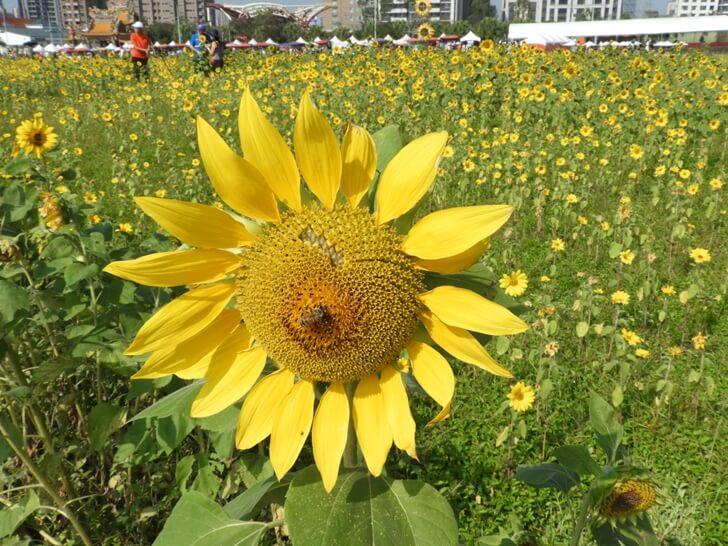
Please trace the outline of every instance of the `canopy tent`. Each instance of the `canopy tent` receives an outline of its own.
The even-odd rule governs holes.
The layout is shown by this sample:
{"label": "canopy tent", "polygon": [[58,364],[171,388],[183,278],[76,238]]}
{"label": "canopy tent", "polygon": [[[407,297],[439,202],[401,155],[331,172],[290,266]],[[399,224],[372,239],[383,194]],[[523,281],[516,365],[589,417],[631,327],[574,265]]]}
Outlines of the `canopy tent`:
{"label": "canopy tent", "polygon": [[108,51],[118,51],[122,48],[120,48],[112,43],[109,43],[104,49]]}
{"label": "canopy tent", "polygon": [[672,42],[668,41],[658,41],[653,44],[653,47],[666,48],[676,47],[675,46],[676,44]]}
{"label": "canopy tent", "polygon": [[569,38],[560,35],[544,34],[539,34],[528,37],[524,42],[524,43],[546,51],[554,49],[568,48],[576,45],[575,41]]}
{"label": "canopy tent", "polygon": [[338,37],[335,36],[330,39],[330,42],[332,49],[342,49],[349,48],[351,44],[347,41],[340,40]]}
{"label": "canopy tent", "polygon": [[393,42],[394,40],[394,38],[389,34],[388,34],[382,39],[385,41],[389,42]]}
{"label": "canopy tent", "polygon": [[45,53],[45,51],[44,47],[39,44],[32,48],[32,51],[35,53]]}
{"label": "canopy tent", "polygon": [[301,37],[299,36],[297,40],[294,42],[296,43],[304,45],[309,45],[309,42],[308,42]]}
{"label": "canopy tent", "polygon": [[12,47],[22,46],[33,40],[29,37],[24,35],[11,32],[0,32],[0,42],[4,43],[7,47]]}
{"label": "canopy tent", "polygon": [[279,44],[278,43],[274,41],[270,38],[268,38],[265,42],[266,45],[274,46]]}
{"label": "canopy tent", "polygon": [[463,43],[477,43],[481,42],[481,41],[480,37],[479,37],[471,31],[468,32],[468,33],[460,38],[460,42]]}
{"label": "canopy tent", "polygon": [[59,48],[59,47],[53,44],[47,44],[44,49],[46,53],[52,54],[56,52]]}

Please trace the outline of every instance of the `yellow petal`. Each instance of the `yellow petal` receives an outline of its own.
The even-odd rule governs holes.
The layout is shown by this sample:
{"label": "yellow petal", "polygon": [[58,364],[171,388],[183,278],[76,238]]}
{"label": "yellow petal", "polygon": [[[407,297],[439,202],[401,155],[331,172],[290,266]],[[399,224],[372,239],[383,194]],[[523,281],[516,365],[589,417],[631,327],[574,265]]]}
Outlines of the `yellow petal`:
{"label": "yellow petal", "polygon": [[517,334],[525,331],[529,328],[526,323],[504,307],[485,298],[472,291],[455,286],[445,285],[436,288],[419,296],[420,301],[429,308],[431,312],[447,325],[495,336]]}
{"label": "yellow petal", "polygon": [[243,338],[232,335],[230,339],[216,350],[205,378],[205,382],[199,394],[193,402],[190,415],[195,418],[205,417],[218,413],[234,403],[245,395],[255,383],[263,370],[267,356],[264,350],[260,347],[247,348],[247,343]]}
{"label": "yellow petal", "polygon": [[461,253],[453,256],[436,260],[418,260],[415,262],[416,266],[422,269],[442,274],[452,274],[467,269],[476,263],[480,258],[489,245],[489,238],[477,243],[468,249]]}
{"label": "yellow petal", "polygon": [[177,345],[196,334],[212,323],[225,307],[235,291],[235,283],[225,283],[192,289],[169,303],[156,312],[139,330],[133,342],[124,353],[128,355],[138,355]]}
{"label": "yellow petal", "polygon": [[415,446],[415,434],[416,426],[410,410],[407,393],[400,372],[392,366],[386,366],[381,372],[380,383],[380,388],[387,418],[392,434],[395,445],[400,449],[410,454],[413,458],[417,458]]}
{"label": "yellow petal", "polygon": [[341,147],[342,165],[341,183],[344,194],[352,208],[356,207],[368,189],[376,172],[377,160],[376,148],[372,137],[364,128],[351,124],[347,128]]}
{"label": "yellow petal", "polygon": [[270,447],[270,460],[277,477],[280,481],[294,464],[306,440],[312,425],[315,396],[313,381],[305,380],[300,380],[291,390],[279,408],[272,429]]}
{"label": "yellow petal", "polygon": [[385,168],[378,185],[376,199],[377,210],[376,211],[377,221],[381,224],[396,218],[409,211],[426,194],[435,178],[438,163],[447,141],[448,135],[445,131],[425,135],[411,142],[401,149]]}
{"label": "yellow petal", "polygon": [[374,374],[359,380],[353,399],[353,420],[359,445],[370,473],[376,477],[380,475],[385,462],[393,440],[384,406],[378,379]]}
{"label": "yellow petal", "polygon": [[449,414],[455,387],[455,377],[447,360],[435,349],[424,343],[412,341],[406,346],[412,365],[412,370],[414,377],[427,394],[444,408],[432,421],[428,422],[428,426],[436,423],[443,419]]}
{"label": "yellow petal", "polygon": [[240,313],[235,310],[226,309],[221,312],[208,327],[176,346],[162,349],[153,353],[140,370],[132,376],[132,379],[162,377],[194,366],[208,354],[214,352],[237,327],[241,319]]}
{"label": "yellow petal", "polygon": [[134,199],[138,206],[158,224],[172,235],[188,245],[205,248],[230,248],[252,244],[253,239],[244,226],[235,220],[228,214],[213,207],[182,201],[149,197],[135,197]]}
{"label": "yellow petal", "polygon": [[324,115],[315,108],[309,94],[305,92],[301,99],[294,129],[294,146],[297,162],[301,173],[309,188],[325,207],[332,209],[336,200],[342,172],[341,152],[335,135]]}
{"label": "yellow petal", "polygon": [[174,286],[210,282],[222,279],[241,265],[240,258],[234,254],[222,250],[210,249],[156,253],[131,260],[110,263],[105,267],[104,271],[121,278],[149,286]]}
{"label": "yellow petal", "polygon": [[241,157],[232,150],[218,133],[202,118],[198,116],[197,123],[198,146],[205,169],[216,192],[230,206],[241,214],[264,221],[279,221],[279,213],[274,195],[260,172],[252,164]]}
{"label": "yellow petal", "polygon": [[437,211],[429,214],[420,220],[411,228],[402,245],[402,249],[405,253],[426,260],[437,260],[458,255],[465,252],[479,242],[489,237],[501,227],[511,215],[513,207],[505,205],[484,205],[482,206],[458,207]]}
{"label": "yellow petal", "polygon": [[496,363],[480,344],[468,331],[461,328],[446,325],[429,311],[422,311],[421,319],[433,341],[457,359],[476,366],[496,375],[504,377],[513,377],[510,372]]}
{"label": "yellow petal", "polygon": [[247,449],[259,443],[271,434],[274,418],[281,404],[294,385],[294,374],[286,369],[281,369],[267,376],[253,387],[244,400],[240,414],[236,434],[236,444],[239,449]]}
{"label": "yellow petal", "polygon": [[262,175],[270,188],[280,200],[294,210],[299,211],[301,207],[300,178],[294,157],[283,138],[276,129],[267,119],[256,103],[247,87],[241,99],[238,121],[239,131],[244,158],[255,166]]}
{"label": "yellow petal", "polygon": [[[184,368],[176,369],[174,372],[175,375],[183,379],[197,379],[205,377],[215,357],[217,349],[210,351],[195,363]],[[230,333],[227,336],[223,343],[227,342],[232,337],[237,337],[236,343],[241,349],[249,349],[252,345],[252,336],[244,324],[238,324],[236,328]]]}
{"label": "yellow petal", "polygon": [[350,411],[348,398],[343,385],[340,381],[331,384],[320,400],[313,422],[312,433],[313,454],[316,465],[319,470],[325,490],[329,493],[333,488],[337,479],[342,456],[346,445],[349,425]]}

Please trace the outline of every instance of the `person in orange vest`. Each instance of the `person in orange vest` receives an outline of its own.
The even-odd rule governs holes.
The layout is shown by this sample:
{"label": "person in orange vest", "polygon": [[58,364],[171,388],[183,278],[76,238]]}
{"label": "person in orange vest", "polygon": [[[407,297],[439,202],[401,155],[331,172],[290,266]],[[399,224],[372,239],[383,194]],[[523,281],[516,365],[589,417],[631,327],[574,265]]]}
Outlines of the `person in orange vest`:
{"label": "person in orange vest", "polygon": [[139,82],[142,72],[146,80],[150,77],[147,66],[149,54],[151,47],[151,38],[143,32],[144,24],[140,21],[136,21],[131,27],[135,30],[131,36],[131,42],[132,46],[131,53],[131,59],[133,64],[135,77]]}

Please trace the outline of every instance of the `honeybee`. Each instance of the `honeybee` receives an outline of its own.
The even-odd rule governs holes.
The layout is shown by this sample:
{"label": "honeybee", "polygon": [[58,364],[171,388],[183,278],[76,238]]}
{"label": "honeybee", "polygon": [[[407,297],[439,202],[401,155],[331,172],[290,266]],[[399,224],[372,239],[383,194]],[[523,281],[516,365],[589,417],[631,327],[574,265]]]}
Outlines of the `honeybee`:
{"label": "honeybee", "polygon": [[299,321],[300,326],[306,328],[315,328],[329,321],[330,318],[323,306],[314,306],[304,312]]}

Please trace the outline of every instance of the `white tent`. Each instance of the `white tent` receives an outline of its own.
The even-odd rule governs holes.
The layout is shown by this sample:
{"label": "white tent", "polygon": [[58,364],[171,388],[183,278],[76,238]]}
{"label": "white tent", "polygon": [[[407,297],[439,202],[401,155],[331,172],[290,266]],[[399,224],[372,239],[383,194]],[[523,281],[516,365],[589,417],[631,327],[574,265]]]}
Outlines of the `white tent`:
{"label": "white tent", "polygon": [[463,43],[477,43],[481,42],[481,39],[475,34],[471,31],[468,32],[468,33],[460,38],[460,42]]}
{"label": "white tent", "polygon": [[528,45],[547,46],[561,46],[570,47],[575,45],[574,40],[563,36],[550,34],[538,34],[536,35],[530,36],[523,41]]}
{"label": "white tent", "polygon": [[74,49],[73,47],[74,51],[78,51],[83,52],[90,51],[90,49],[87,45],[80,43]]}
{"label": "white tent", "polygon": [[0,32],[0,41],[9,46],[21,46],[32,40],[27,36],[11,32]]}
{"label": "white tent", "polygon": [[394,40],[394,38],[389,34],[387,34],[384,38],[385,41],[389,42],[393,42]]}
{"label": "white tent", "polygon": [[53,44],[47,44],[44,49],[45,52],[51,54],[55,53],[56,52],[58,48]]}
{"label": "white tent", "polygon": [[111,43],[109,43],[104,49],[108,51],[116,51],[120,49],[122,49]]}
{"label": "white tent", "polygon": [[268,45],[272,45],[270,46],[277,45],[278,45],[277,42],[274,41],[270,38],[269,38],[264,42]]}
{"label": "white tent", "polygon": [[168,45],[169,47],[173,47],[177,46],[177,44],[173,39]]}
{"label": "white tent", "polygon": [[248,43],[251,45],[256,45],[259,43],[253,38],[251,39],[250,39]]}
{"label": "white tent", "polygon": [[394,40],[393,40],[392,44],[399,46],[410,46],[410,44],[409,39],[405,39],[403,36],[402,38]]}
{"label": "white tent", "polygon": [[330,39],[330,42],[332,49],[342,49],[350,47],[351,44],[347,41],[343,41],[338,38],[338,37],[335,36]]}
{"label": "white tent", "polygon": [[32,51],[35,53],[44,53],[45,51],[44,47],[39,44],[32,48]]}
{"label": "white tent", "polygon": [[153,47],[158,48],[160,48],[162,44],[158,41],[154,41],[156,42],[153,45]]}
{"label": "white tent", "polygon": [[672,42],[668,41],[658,41],[653,44],[653,47],[663,47],[667,48],[674,47],[676,44]]}
{"label": "white tent", "polygon": [[[130,50],[132,49],[132,45],[129,43],[124,43],[122,47],[123,50]],[[171,46],[171,43],[170,44]]]}
{"label": "white tent", "polygon": [[233,45],[238,46],[244,44],[241,41],[236,38],[232,43]]}
{"label": "white tent", "polygon": [[407,33],[400,38],[401,41],[405,41],[409,42],[412,39]]}

